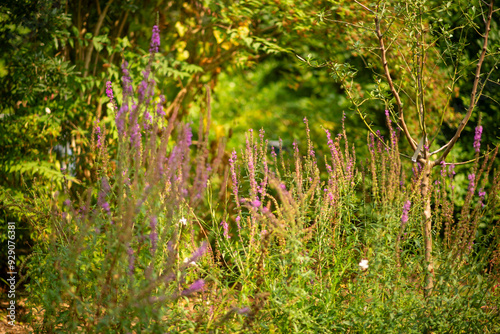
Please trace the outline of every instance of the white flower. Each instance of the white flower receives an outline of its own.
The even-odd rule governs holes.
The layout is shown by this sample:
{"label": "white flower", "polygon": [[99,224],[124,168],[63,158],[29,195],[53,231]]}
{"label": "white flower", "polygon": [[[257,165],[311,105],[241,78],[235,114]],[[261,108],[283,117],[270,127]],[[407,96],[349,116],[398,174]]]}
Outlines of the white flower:
{"label": "white flower", "polygon": [[51,113],[51,110],[47,107],[46,106],[45,111],[48,115],[49,114]]}
{"label": "white flower", "polygon": [[194,261],[189,262],[189,258],[185,258],[183,262],[186,263],[190,262],[189,263],[189,265],[192,266],[197,266],[197,263]]}
{"label": "white flower", "polygon": [[181,224],[186,225],[187,221],[183,216],[180,220],[180,222]]}
{"label": "white flower", "polygon": [[359,264],[360,268],[363,270],[364,270],[368,269],[369,265],[368,267],[368,260],[364,259],[363,258]]}

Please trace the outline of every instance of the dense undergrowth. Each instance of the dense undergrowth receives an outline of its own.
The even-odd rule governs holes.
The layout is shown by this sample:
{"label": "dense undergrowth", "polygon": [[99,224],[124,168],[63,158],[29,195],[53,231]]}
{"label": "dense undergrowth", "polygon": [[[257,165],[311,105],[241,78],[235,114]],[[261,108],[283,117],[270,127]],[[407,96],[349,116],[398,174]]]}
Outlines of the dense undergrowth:
{"label": "dense undergrowth", "polygon": [[[398,147],[400,133],[391,128],[391,119],[387,113],[390,137],[384,142],[369,135],[367,143],[371,158],[360,163],[343,127],[337,135],[325,129],[325,136],[288,149],[270,145],[264,132],[247,131],[246,144],[226,157],[222,145],[215,156],[209,156],[210,92],[208,88],[205,116],[192,140],[191,125],[176,122],[177,110],[166,116],[163,107],[166,99],[155,90],[154,56],[159,44],[158,31],[155,27],[151,44],[151,58],[140,86],[133,89],[126,62],[123,66],[122,89],[109,82],[107,91],[117,120],[111,129],[95,124],[92,144],[96,153],[98,187],[74,196],[65,188],[61,193],[37,193],[42,218],[36,228],[38,239],[30,263],[28,288],[35,332],[88,333],[184,333],[188,332],[309,333],[350,332],[391,333],[444,333],[499,332],[499,273],[500,255],[498,226],[488,223],[498,217],[499,173],[492,168],[497,149],[481,157],[479,150],[468,171],[468,188],[461,207],[456,207],[456,175],[453,164],[444,164],[436,174],[428,196],[432,197],[435,272],[435,282],[431,295],[424,299],[423,290],[425,271],[422,225],[421,166],[414,164],[411,173],[400,159]],[[315,152],[315,141],[327,141],[330,152]],[[108,147],[113,133],[117,136],[117,147]],[[112,90],[122,92],[122,98],[116,99]],[[305,131],[309,134],[308,121],[304,119]],[[474,146],[481,145],[479,135]]]}

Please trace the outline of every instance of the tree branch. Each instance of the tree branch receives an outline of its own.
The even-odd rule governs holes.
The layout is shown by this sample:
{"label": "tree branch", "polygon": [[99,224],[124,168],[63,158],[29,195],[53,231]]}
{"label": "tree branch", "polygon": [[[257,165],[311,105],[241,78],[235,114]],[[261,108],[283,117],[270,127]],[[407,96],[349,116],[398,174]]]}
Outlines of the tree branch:
{"label": "tree branch", "polygon": [[[101,27],[108,10],[110,6],[114,1],[115,0],[110,0],[102,12],[98,19],[96,26],[94,30],[93,38],[99,34],[100,30]],[[88,71],[94,46],[93,42],[91,41],[88,47],[87,52],[85,57],[84,72],[84,77],[88,77]]]}
{"label": "tree branch", "polygon": [[433,162],[437,166],[441,161],[445,160],[448,155],[460,136],[461,133],[465,127],[469,120],[472,114],[473,110],[476,105],[476,94],[479,82],[481,71],[481,67],[485,58],[488,42],[488,38],[491,27],[492,16],[493,12],[494,0],[490,1],[488,17],[486,24],[483,46],[481,54],[477,64],[475,77],[471,94],[470,104],[467,112],[464,118],[461,122],[454,136],[446,145],[447,147],[440,158]]}
{"label": "tree branch", "polygon": [[399,94],[395,88],[394,84],[389,71],[387,58],[386,55],[386,49],[384,43],[383,36],[380,29],[380,19],[375,15],[375,32],[379,41],[379,45],[381,53],[381,57],[385,75],[386,77],[392,93],[396,100],[398,111],[399,119],[401,123],[401,126],[408,142],[414,151],[417,147],[416,148],[415,140],[411,136],[408,129],[404,119],[404,114],[401,100]]}

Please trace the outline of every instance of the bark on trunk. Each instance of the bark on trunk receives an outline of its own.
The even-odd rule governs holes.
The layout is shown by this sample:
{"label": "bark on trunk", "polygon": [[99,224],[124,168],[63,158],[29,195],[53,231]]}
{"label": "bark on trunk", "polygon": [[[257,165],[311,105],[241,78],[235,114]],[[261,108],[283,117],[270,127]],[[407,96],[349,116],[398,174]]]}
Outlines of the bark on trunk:
{"label": "bark on trunk", "polygon": [[433,288],[434,274],[434,270],[432,254],[432,224],[431,197],[429,193],[430,189],[430,179],[432,168],[432,161],[427,160],[424,166],[421,188],[421,194],[424,202],[423,219],[424,247],[425,247],[425,261],[424,266],[425,274],[424,297],[426,298],[430,296]]}

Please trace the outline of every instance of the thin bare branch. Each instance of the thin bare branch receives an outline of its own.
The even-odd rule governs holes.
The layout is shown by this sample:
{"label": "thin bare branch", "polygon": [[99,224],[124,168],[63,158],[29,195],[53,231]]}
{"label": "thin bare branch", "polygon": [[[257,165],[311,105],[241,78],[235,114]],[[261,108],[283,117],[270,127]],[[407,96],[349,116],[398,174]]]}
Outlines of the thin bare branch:
{"label": "thin bare branch", "polygon": [[375,30],[373,29],[358,25],[351,23],[345,21],[335,20],[324,18],[325,21],[329,21],[330,22],[343,24],[351,26],[356,28],[361,29],[368,31],[374,32]]}
{"label": "thin bare branch", "polygon": [[356,0],[353,1],[362,7],[366,10],[373,14],[375,14],[373,10],[370,9]]}
{"label": "thin bare branch", "polygon": [[399,94],[395,88],[389,69],[386,54],[386,50],[382,33],[380,27],[380,19],[375,15],[375,32],[379,41],[379,44],[384,72],[392,93],[395,98],[398,110],[399,119],[404,133],[406,137],[408,142],[414,151],[416,148],[416,142],[411,136],[408,129],[404,119],[404,115],[402,103]]}

